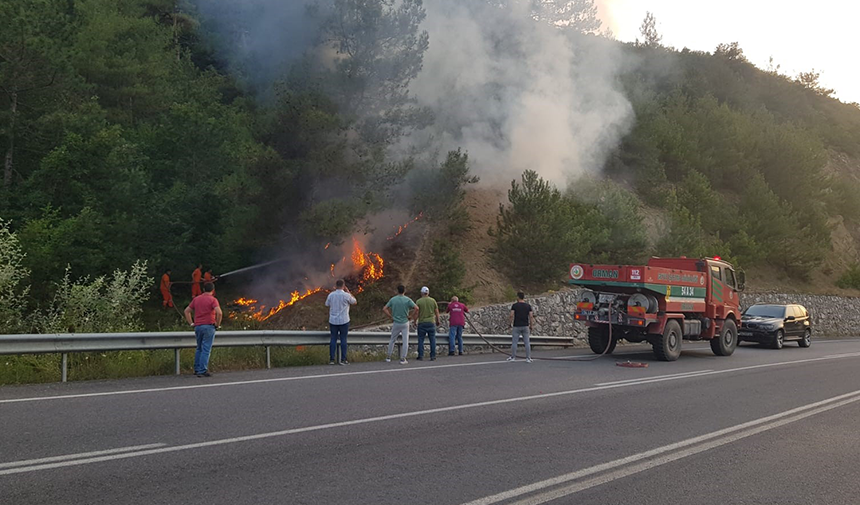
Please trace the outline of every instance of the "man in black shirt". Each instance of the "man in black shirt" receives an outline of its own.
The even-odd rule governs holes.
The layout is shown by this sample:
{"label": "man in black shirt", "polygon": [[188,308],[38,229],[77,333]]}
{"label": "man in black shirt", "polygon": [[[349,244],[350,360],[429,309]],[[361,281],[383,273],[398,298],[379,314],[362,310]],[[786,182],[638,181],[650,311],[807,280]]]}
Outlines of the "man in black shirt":
{"label": "man in black shirt", "polygon": [[510,315],[510,324],[512,327],[512,342],[511,355],[507,361],[516,361],[517,345],[521,336],[524,343],[526,354],[526,362],[531,363],[529,338],[531,330],[533,326],[533,311],[531,306],[523,300],[525,296],[523,292],[517,292],[517,302],[512,305]]}

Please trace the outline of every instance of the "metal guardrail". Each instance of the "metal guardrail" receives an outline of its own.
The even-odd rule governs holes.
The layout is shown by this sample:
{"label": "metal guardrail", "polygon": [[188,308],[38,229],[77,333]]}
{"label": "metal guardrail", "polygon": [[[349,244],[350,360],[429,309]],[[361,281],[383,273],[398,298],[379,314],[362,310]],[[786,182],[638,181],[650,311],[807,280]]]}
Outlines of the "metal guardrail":
{"label": "metal guardrail", "polygon": [[[179,349],[196,348],[196,338],[192,331],[172,332],[57,334],[34,334],[0,335],[0,355],[56,353],[62,354],[62,381],[66,383],[68,375],[68,353],[137,350],[174,349],[175,359],[174,373],[178,376],[180,372]],[[326,331],[294,331],[259,330],[255,331],[217,331],[213,347],[265,347],[267,368],[271,368],[270,347],[275,346],[303,346],[330,345],[330,333]],[[348,345],[388,345],[390,338],[390,332],[362,332],[349,332]],[[574,345],[573,338],[530,336],[530,345],[535,346],[568,347]],[[485,340],[496,346],[511,345],[511,335],[484,335]],[[485,341],[475,334],[463,334],[463,345],[486,345]],[[439,333],[437,337],[437,345],[447,345],[447,333]],[[410,345],[414,345],[417,337],[410,331]]]}

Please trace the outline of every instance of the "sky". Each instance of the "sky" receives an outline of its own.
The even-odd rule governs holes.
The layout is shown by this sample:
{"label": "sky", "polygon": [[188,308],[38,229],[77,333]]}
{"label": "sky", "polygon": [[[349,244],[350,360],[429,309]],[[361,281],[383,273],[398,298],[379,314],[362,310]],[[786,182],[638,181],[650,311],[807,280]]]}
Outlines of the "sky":
{"label": "sky", "polygon": [[860,46],[860,32],[857,25],[860,20],[860,3],[855,0],[819,0],[815,2],[801,2],[765,0],[597,0],[599,10],[604,26],[610,28],[617,39],[627,42],[640,38],[639,28],[648,10],[655,15],[663,46],[712,52],[719,43],[738,42],[748,60],[760,68],[767,69],[770,56],[776,65],[782,65],[778,72],[794,77],[800,72],[814,69],[821,73],[820,82],[822,86],[835,89],[834,96],[845,102],[860,102],[860,54],[856,51]]}

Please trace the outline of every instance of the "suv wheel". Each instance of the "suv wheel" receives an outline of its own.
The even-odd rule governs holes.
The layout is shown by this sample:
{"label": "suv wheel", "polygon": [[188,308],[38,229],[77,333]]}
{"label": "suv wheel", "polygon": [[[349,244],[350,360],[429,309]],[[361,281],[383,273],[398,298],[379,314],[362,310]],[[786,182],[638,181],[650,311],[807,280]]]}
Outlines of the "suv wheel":
{"label": "suv wheel", "polygon": [[784,333],[782,329],[779,329],[775,334],[771,343],[771,347],[774,349],[782,349],[784,342]]}
{"label": "suv wheel", "polygon": [[798,341],[798,345],[803,348],[807,348],[810,347],[811,343],[811,331],[808,329],[806,329],[801,340]]}

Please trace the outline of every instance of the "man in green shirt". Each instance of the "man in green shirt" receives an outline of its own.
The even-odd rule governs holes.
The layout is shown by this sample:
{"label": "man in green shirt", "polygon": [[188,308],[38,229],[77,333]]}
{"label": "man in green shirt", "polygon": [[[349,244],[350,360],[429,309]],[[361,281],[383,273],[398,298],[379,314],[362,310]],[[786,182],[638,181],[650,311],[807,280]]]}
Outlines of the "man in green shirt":
{"label": "man in green shirt", "polygon": [[410,316],[417,317],[418,307],[412,300],[404,295],[406,286],[400,285],[397,288],[398,294],[390,299],[382,310],[385,314],[393,319],[391,334],[386,362],[390,362],[390,360],[397,337],[400,335],[402,339],[401,357],[400,364],[407,364],[406,356],[408,349],[408,342],[409,322]]}
{"label": "man in green shirt", "polygon": [[418,339],[418,360],[423,360],[425,337],[429,336],[431,349],[430,356],[431,361],[436,360],[436,327],[440,322],[440,317],[438,305],[435,299],[429,296],[429,288],[425,286],[421,288],[421,297],[416,303],[418,308],[418,312],[415,318],[417,327]]}

